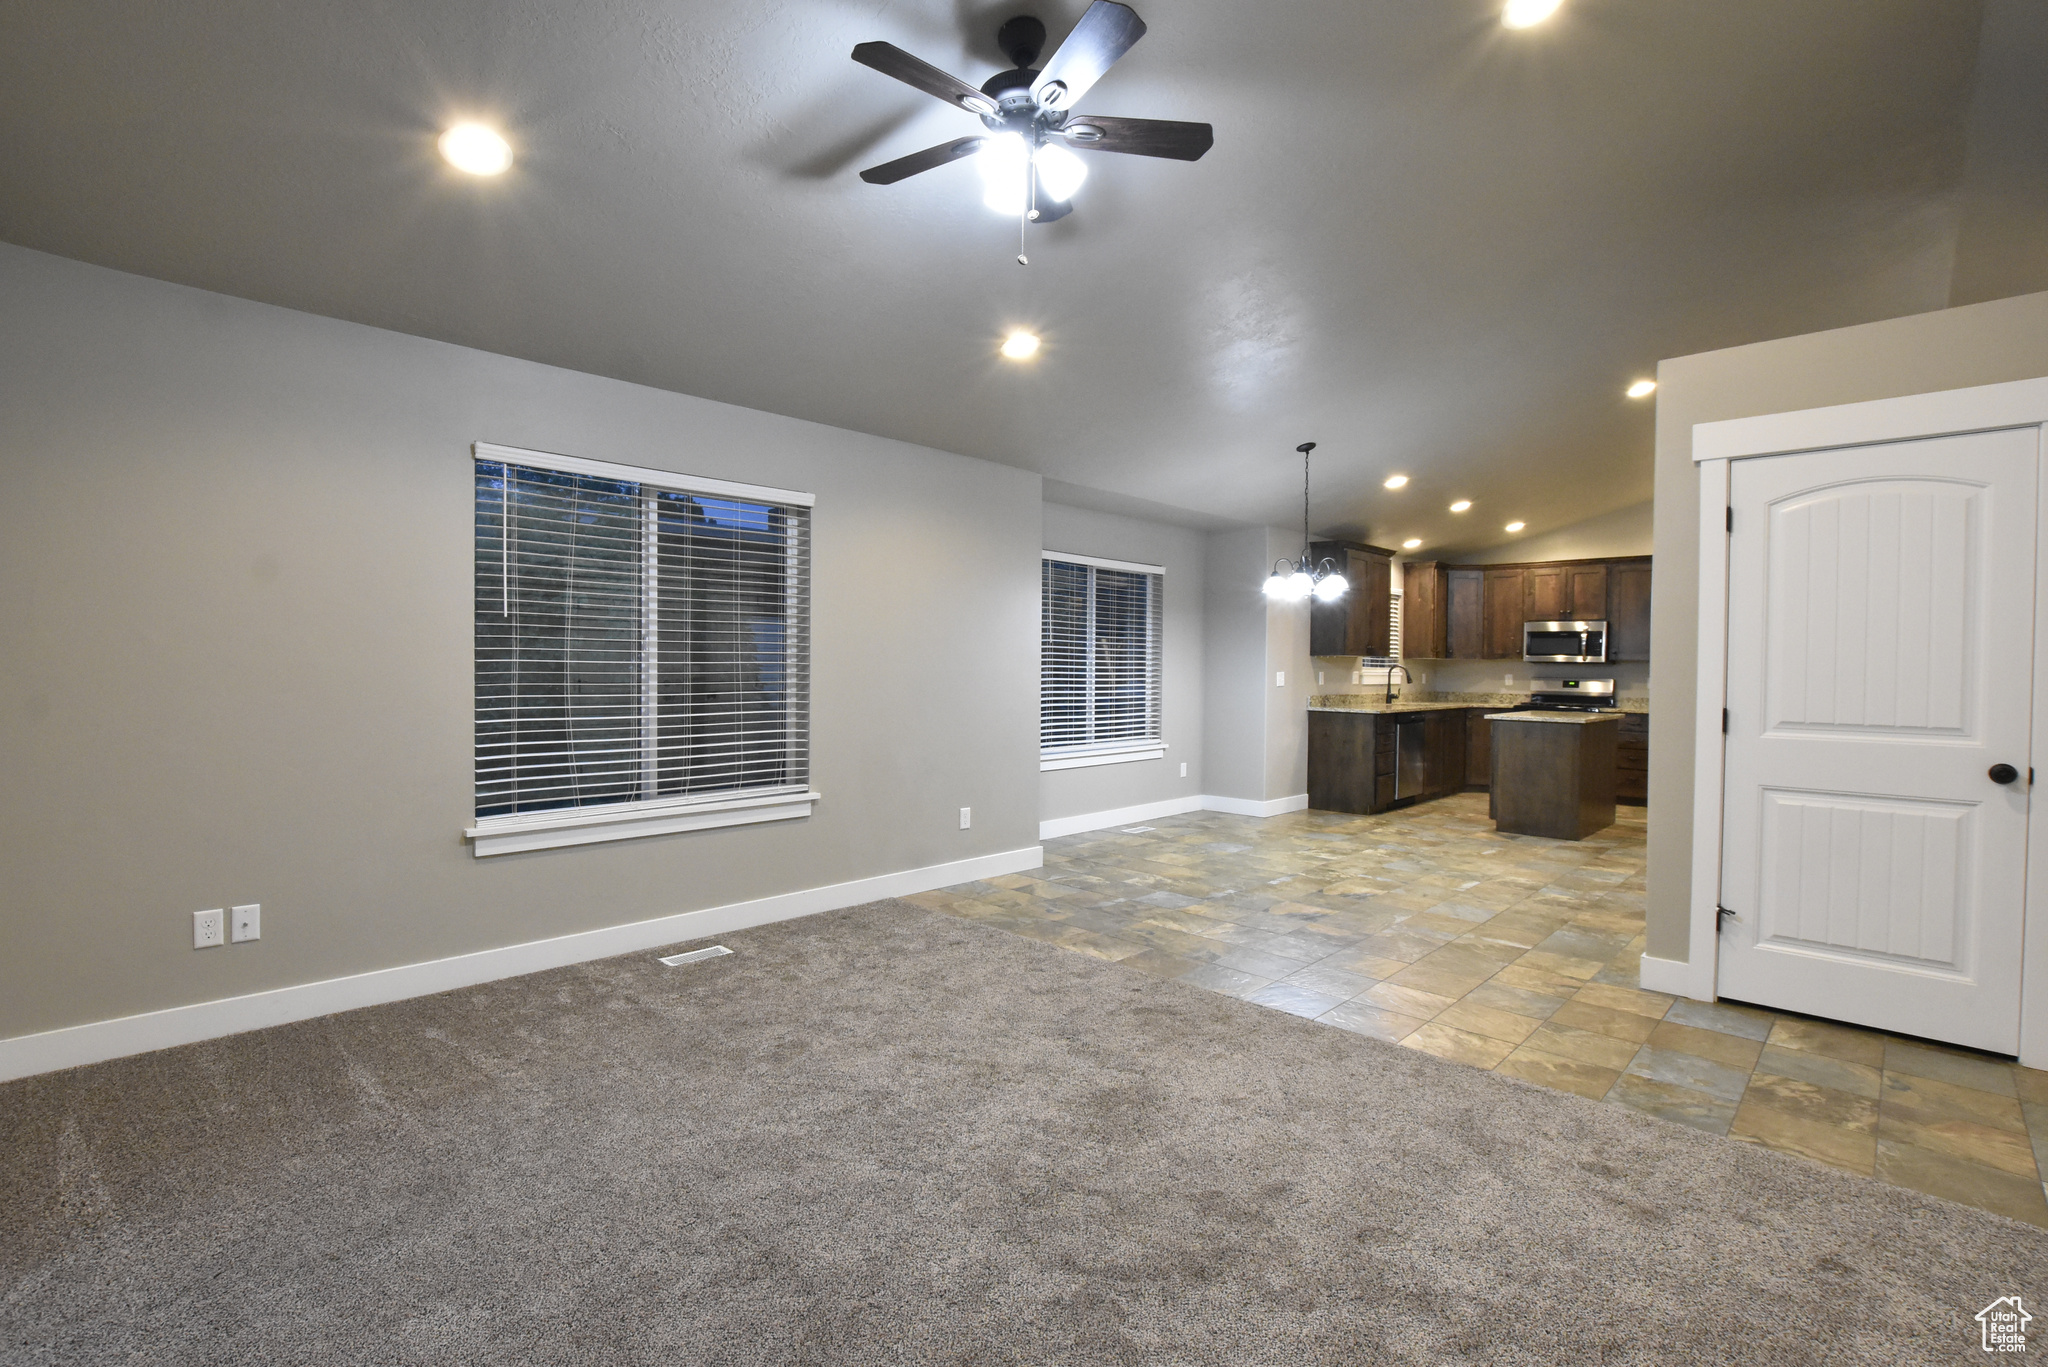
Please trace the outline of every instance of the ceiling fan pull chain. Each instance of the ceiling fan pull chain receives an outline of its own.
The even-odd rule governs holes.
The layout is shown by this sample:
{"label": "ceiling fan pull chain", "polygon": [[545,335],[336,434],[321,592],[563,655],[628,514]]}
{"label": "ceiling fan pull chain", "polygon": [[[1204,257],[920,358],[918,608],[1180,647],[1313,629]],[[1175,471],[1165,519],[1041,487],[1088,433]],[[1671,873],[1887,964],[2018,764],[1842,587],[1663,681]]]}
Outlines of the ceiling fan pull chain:
{"label": "ceiling fan pull chain", "polygon": [[1027,158],[1025,165],[1025,174],[1027,181],[1026,209],[1020,217],[1019,253],[1016,259],[1020,265],[1028,266],[1028,258],[1025,252],[1025,243],[1026,227],[1031,218],[1035,216],[1035,177],[1032,173],[1031,164]]}

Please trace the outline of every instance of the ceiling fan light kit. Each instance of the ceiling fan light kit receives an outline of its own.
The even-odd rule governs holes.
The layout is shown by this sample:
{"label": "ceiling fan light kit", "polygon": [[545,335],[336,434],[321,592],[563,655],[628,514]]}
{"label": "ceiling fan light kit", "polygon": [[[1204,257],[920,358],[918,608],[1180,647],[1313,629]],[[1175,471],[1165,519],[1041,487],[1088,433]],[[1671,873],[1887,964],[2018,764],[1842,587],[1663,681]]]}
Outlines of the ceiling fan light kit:
{"label": "ceiling fan light kit", "polygon": [[[1068,115],[1108,69],[1146,33],[1146,26],[1133,9],[1114,0],[1095,0],[1042,69],[1033,67],[1047,37],[1043,23],[1030,15],[1011,18],[998,29],[997,43],[1014,66],[976,88],[887,42],[862,42],[851,51],[854,60],[981,117],[990,133],[956,139],[862,171],[863,181],[887,185],[969,156],[975,157],[984,181],[984,203],[993,210],[1027,223],[1047,224],[1066,216],[1089,168],[1069,147],[1190,161],[1198,160],[1213,144],[1213,129],[1206,123]],[[1029,264],[1020,246],[1019,263]]]}
{"label": "ceiling fan light kit", "polygon": [[1312,564],[1310,556],[1309,505],[1309,458],[1317,442],[1304,442],[1295,449],[1303,456],[1304,480],[1303,548],[1299,561],[1278,560],[1264,585],[1264,593],[1271,600],[1291,603],[1304,601],[1311,596],[1322,602],[1334,602],[1348,591],[1348,580],[1337,569],[1333,560],[1327,557],[1318,564]]}

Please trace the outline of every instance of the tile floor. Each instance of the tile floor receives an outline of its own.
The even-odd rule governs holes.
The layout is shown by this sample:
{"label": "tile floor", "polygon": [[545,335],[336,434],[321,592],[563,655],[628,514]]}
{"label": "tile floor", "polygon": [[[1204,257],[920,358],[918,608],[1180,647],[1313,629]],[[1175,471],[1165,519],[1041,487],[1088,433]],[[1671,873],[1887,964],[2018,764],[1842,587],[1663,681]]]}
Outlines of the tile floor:
{"label": "tile floor", "polygon": [[1580,843],[1497,833],[1482,794],[1466,794],[1375,817],[1311,812],[1264,820],[1202,812],[1047,841],[1044,868],[911,897],[929,907],[1326,1023],[2048,1226],[2048,1075],[1999,1058],[1751,1007],[1693,1002],[1639,989],[1636,964],[1643,945],[1644,811],[1624,807],[1619,824]]}

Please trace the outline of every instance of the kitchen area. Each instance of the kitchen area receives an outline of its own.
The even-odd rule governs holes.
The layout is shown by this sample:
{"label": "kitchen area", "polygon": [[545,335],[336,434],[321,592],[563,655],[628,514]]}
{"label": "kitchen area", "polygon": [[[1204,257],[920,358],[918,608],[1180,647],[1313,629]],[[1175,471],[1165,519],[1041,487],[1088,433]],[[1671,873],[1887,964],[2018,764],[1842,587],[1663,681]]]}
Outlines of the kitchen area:
{"label": "kitchen area", "polygon": [[1469,565],[1417,560],[1397,565],[1392,550],[1354,542],[1323,542],[1310,549],[1315,559],[1331,558],[1352,586],[1343,598],[1311,605],[1310,649],[1317,678],[1308,720],[1309,808],[1371,815],[1463,792],[1488,792],[1490,813],[1501,831],[1576,840],[1612,824],[1616,804],[1643,804],[1647,798],[1648,683],[1651,559],[1641,556]]}

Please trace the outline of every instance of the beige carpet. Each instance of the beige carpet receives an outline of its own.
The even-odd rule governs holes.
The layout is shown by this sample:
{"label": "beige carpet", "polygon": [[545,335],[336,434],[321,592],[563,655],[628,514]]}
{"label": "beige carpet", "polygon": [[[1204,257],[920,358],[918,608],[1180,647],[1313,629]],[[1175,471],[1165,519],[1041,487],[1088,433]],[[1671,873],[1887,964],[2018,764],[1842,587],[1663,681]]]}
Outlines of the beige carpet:
{"label": "beige carpet", "polygon": [[725,937],[736,956],[672,970],[640,955],[0,1086],[0,1361],[198,1363],[1918,1363],[1978,1359],[1973,1314],[2004,1293],[2048,1298],[2048,1232],[1380,1043],[893,901]]}

